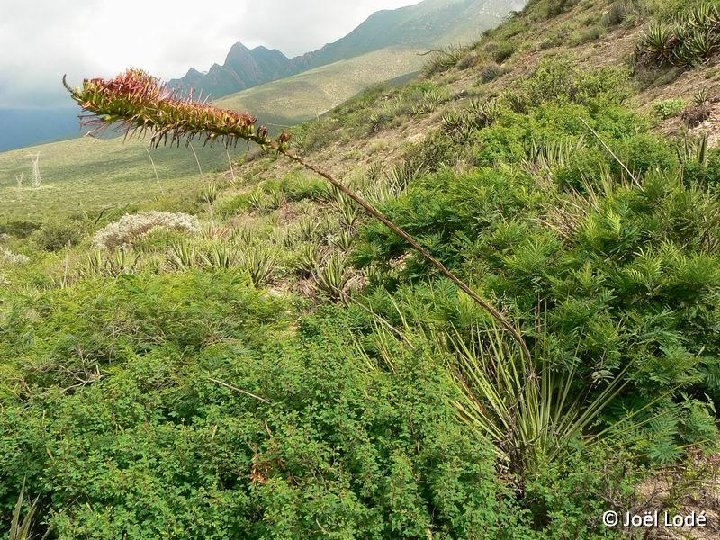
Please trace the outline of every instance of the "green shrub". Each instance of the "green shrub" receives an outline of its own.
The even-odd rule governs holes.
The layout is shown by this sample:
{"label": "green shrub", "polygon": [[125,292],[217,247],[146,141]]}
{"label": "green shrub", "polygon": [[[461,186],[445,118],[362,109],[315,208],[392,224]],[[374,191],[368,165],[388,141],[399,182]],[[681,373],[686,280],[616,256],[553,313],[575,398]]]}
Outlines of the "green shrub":
{"label": "green shrub", "polygon": [[491,64],[483,67],[480,71],[480,80],[484,85],[500,77],[508,72],[508,70],[496,64]]}
{"label": "green shrub", "polygon": [[24,239],[31,235],[35,231],[41,228],[42,224],[34,221],[24,220],[15,220],[11,221],[6,221],[0,224],[0,234],[6,234]]}
{"label": "green shrub", "polygon": [[601,523],[603,514],[610,509],[633,508],[635,503],[635,487],[643,477],[643,470],[634,464],[632,455],[628,451],[610,447],[599,447],[588,449],[578,442],[572,453],[563,462],[549,462],[525,483],[526,495],[522,503],[531,513],[534,527],[545,532],[548,538],[613,538],[626,537],[624,533],[607,527]]}
{"label": "green shrub", "polygon": [[497,64],[501,64],[511,57],[515,53],[516,49],[515,45],[508,41],[498,43],[491,43],[485,46],[485,50]]}
{"label": "green shrub", "polygon": [[603,32],[603,28],[599,25],[596,25],[589,28],[584,28],[571,34],[569,41],[571,46],[578,46],[593,41],[597,41],[601,36]]}
{"label": "green shrub", "polygon": [[685,109],[686,105],[685,100],[678,98],[672,98],[653,103],[653,111],[660,119],[665,120],[677,116]]}
{"label": "green shrub", "polygon": [[[679,400],[681,389],[697,396],[717,394],[715,371],[720,343],[712,329],[720,320],[716,300],[720,295],[720,267],[713,253],[720,237],[720,221],[713,219],[718,204],[713,195],[681,182],[675,147],[658,137],[644,133],[627,137],[636,129],[630,125],[613,137],[612,130],[605,131],[604,139],[637,176],[637,183],[626,177],[613,157],[600,145],[580,151],[577,158],[558,170],[556,177],[571,188],[556,193],[545,180],[524,174],[514,165],[523,159],[507,149],[522,138],[521,125],[536,130],[538,117],[528,115],[512,127],[494,126],[480,132],[485,151],[497,136],[496,168],[460,177],[451,173],[416,179],[405,194],[384,208],[391,217],[418,236],[433,253],[488,294],[505,299],[506,309],[516,313],[536,345],[535,353],[555,365],[578,362],[578,389],[598,378],[612,377],[627,367],[630,386],[619,398],[628,411],[650,408],[653,414],[669,413],[672,407],[652,402],[665,392]],[[387,264],[405,255],[404,245],[376,226],[366,225],[355,254],[358,264]],[[645,450],[649,459],[664,455],[661,447],[671,441],[675,451],[696,436],[680,429]],[[427,274],[422,262],[411,256],[395,280],[414,282]],[[430,310],[412,323],[445,319],[445,315]],[[707,433],[707,424],[699,420],[693,431]],[[537,316],[544,323],[538,334]],[[596,122],[609,126],[607,117]]]}
{"label": "green shrub", "polygon": [[603,14],[602,21],[603,24],[610,27],[619,25],[625,21],[632,12],[633,10],[632,2],[628,0],[617,0],[609,6],[607,11]]}
{"label": "green shrub", "polygon": [[39,230],[35,231],[32,237],[36,244],[42,249],[46,251],[57,251],[63,248],[76,245],[84,235],[83,226],[80,222],[66,220],[64,221],[52,221],[44,223]]}
{"label": "green shrub", "polygon": [[485,444],[469,435],[456,418],[451,402],[457,394],[449,378],[430,355],[397,351],[394,374],[374,366],[349,337],[355,325],[369,323],[364,312],[332,310],[304,319],[297,337],[280,340],[245,308],[247,299],[233,304],[256,335],[225,342],[211,342],[192,352],[164,343],[128,357],[103,378],[69,393],[50,392],[31,404],[6,404],[0,420],[0,515],[6,523],[25,480],[25,492],[39,498],[38,512],[57,537],[154,538],[169,534],[179,538],[216,538],[327,537],[329,532],[341,536],[373,539],[427,536],[473,538],[480,532],[494,539],[533,538],[524,515],[507,488],[498,480],[493,459]]}

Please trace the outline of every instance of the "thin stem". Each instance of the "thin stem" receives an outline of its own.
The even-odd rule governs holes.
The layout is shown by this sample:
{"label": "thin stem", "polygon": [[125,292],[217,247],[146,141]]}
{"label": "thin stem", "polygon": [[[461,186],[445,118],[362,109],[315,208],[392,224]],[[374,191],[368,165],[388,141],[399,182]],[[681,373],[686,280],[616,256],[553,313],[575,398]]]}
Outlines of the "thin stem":
{"label": "thin stem", "polygon": [[200,174],[201,177],[205,177],[197,155],[195,150],[191,142],[188,141],[188,145],[191,149],[195,158]]}
{"label": "thin stem", "polygon": [[147,153],[152,166],[156,177],[156,181],[163,197],[166,195],[161,183],[160,182],[159,175],[155,164],[150,152],[149,148],[146,148]]}
{"label": "thin stem", "polygon": [[231,177],[233,184],[234,184],[236,180],[234,171],[231,158],[230,155],[229,150],[226,146],[226,152],[228,159],[230,169]]}
{"label": "thin stem", "polygon": [[492,316],[500,325],[508,331],[521,348],[524,355],[527,359],[531,359],[531,353],[524,339],[516,327],[496,308],[487,300],[474,291],[440,261],[436,258],[411,235],[367,201],[349,189],[333,176],[304,161],[301,157],[291,153],[283,148],[279,148],[280,152],[290,159],[326,179],[341,192],[350,198],[363,208],[366,212],[377,219],[403,239],[422,255],[426,260]]}
{"label": "thin stem", "polygon": [[602,145],[618,163],[627,173],[636,185],[640,185],[637,178],[622,161],[605,142],[601,137],[584,119],[580,118],[580,120],[586,127],[598,140]]}

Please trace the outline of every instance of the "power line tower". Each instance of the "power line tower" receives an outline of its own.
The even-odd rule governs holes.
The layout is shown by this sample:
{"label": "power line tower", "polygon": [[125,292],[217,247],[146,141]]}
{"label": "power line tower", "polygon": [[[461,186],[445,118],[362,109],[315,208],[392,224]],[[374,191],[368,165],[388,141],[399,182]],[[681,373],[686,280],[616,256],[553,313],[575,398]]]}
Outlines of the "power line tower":
{"label": "power line tower", "polygon": [[32,158],[32,173],[31,186],[35,188],[40,187],[42,180],[39,163],[40,152]]}

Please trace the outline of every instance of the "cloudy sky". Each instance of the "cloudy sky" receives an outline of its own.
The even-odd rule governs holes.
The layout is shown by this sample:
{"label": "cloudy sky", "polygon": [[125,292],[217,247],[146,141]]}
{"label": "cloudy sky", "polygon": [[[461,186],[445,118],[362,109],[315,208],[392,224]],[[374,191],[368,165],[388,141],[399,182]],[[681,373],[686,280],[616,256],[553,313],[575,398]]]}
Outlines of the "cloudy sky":
{"label": "cloudy sky", "polygon": [[55,106],[70,103],[60,84],[61,76],[66,73],[71,84],[79,84],[85,77],[114,75],[128,67],[139,67],[165,79],[182,76],[191,66],[206,71],[214,62],[222,63],[232,44],[240,40],[251,48],[258,45],[279,49],[289,56],[296,56],[343,37],[375,11],[417,4],[418,0],[150,0],[0,0],[0,108],[27,106]]}

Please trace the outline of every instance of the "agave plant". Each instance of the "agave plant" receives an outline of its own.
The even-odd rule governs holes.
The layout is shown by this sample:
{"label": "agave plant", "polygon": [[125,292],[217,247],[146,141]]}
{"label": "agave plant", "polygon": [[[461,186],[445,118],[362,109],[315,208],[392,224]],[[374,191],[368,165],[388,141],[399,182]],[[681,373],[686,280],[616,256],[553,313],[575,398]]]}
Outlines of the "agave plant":
{"label": "agave plant", "polygon": [[571,161],[574,156],[587,145],[582,137],[574,141],[572,140],[549,141],[547,142],[539,141],[533,138],[526,146],[525,150],[526,154],[525,162],[526,166],[535,167],[543,169],[553,169],[564,166]]}
{"label": "agave plant", "polygon": [[664,24],[660,23],[656,23],[651,25],[639,41],[636,51],[636,59],[645,65],[654,64],[661,67],[672,63],[674,49],[677,38],[671,28]]}
{"label": "agave plant", "polygon": [[264,286],[271,282],[275,275],[278,269],[278,262],[275,253],[267,249],[259,248],[254,249],[249,249],[241,253],[238,258],[238,265],[247,272],[253,284],[259,288]]}
{"label": "agave plant", "polygon": [[339,215],[342,226],[348,229],[354,226],[359,217],[359,208],[353,202],[353,201],[343,194],[339,193],[336,198],[334,206]]}
{"label": "agave plant", "polygon": [[85,276],[115,276],[133,274],[136,270],[141,257],[141,254],[136,254],[132,257],[129,249],[120,249],[110,256],[106,256],[102,251],[98,250],[87,256],[84,266],[79,273]]}
{"label": "agave plant", "polygon": [[317,246],[311,243],[306,243],[301,245],[296,257],[295,266],[295,270],[303,277],[310,277],[315,269],[318,268],[321,260],[320,251]]}
{"label": "agave plant", "polygon": [[673,52],[672,63],[677,66],[688,67],[695,66],[710,58],[720,50],[720,36],[705,29],[696,29],[686,35],[679,46]]}
{"label": "agave plant", "polygon": [[211,205],[217,200],[218,194],[218,187],[216,183],[212,182],[207,184],[204,188],[201,195],[201,200],[207,204]]}
{"label": "agave plant", "polygon": [[306,215],[297,220],[297,232],[301,240],[308,241],[315,239],[319,234],[320,224],[317,218],[313,216]]}
{"label": "agave plant", "polygon": [[498,99],[481,100],[473,99],[470,104],[467,110],[473,129],[479,129],[491,126],[497,118],[500,111],[500,104]]}
{"label": "agave plant", "polygon": [[678,148],[678,157],[682,163],[696,163],[700,165],[706,165],[708,160],[708,134],[704,133],[699,139],[691,138],[686,135],[686,136],[683,142]]}
{"label": "agave plant", "polygon": [[606,374],[604,387],[591,396],[583,395],[573,398],[572,386],[577,382],[575,369],[571,365],[567,370],[557,371],[546,365],[539,368],[506,345],[495,327],[488,332],[476,331],[473,339],[469,342],[458,334],[448,335],[432,334],[431,339],[436,343],[445,343],[453,353],[451,367],[464,396],[455,403],[462,419],[480,436],[491,440],[499,457],[512,472],[530,471],[541,463],[554,460],[573,440],[587,435],[587,430],[598,421],[601,413],[625,386],[622,375],[613,378]]}
{"label": "agave plant", "polygon": [[[22,516],[23,507],[25,506],[24,485],[22,490],[19,495],[15,507],[13,511],[12,520],[10,524],[9,540],[30,540],[36,536],[33,532],[33,528],[35,524],[36,516],[38,509],[38,499],[28,501],[29,503],[26,514]],[[42,537],[43,540],[49,537],[51,530],[49,529]]]}
{"label": "agave plant", "polygon": [[354,239],[351,230],[347,228],[344,228],[330,238],[330,243],[337,248],[342,251],[348,251],[352,246]]}
{"label": "agave plant", "polygon": [[675,17],[671,24],[661,22],[657,22],[650,26],[638,43],[635,60],[646,65],[688,67],[698,65],[720,52],[720,11],[716,5],[706,2],[702,2]]}
{"label": "agave plant", "polygon": [[63,82],[72,97],[88,114],[83,117],[83,124],[101,129],[117,122],[126,133],[151,134],[151,142],[157,147],[161,144],[179,144],[182,139],[189,144],[194,138],[204,137],[205,141],[220,140],[227,145],[235,144],[240,140],[251,140],[263,146],[278,146],[290,140],[286,133],[274,141],[269,137],[267,128],[257,125],[257,119],[248,113],[225,110],[194,101],[192,95],[183,99],[156,78],[139,69],[129,69],[124,73],[110,80],[100,78],[86,79],[79,90],[69,87],[64,76]]}
{"label": "agave plant", "polygon": [[325,294],[332,301],[337,301],[346,299],[346,287],[350,279],[350,268],[345,255],[341,253],[334,253],[328,257],[321,265],[316,265],[314,273],[314,279],[318,290]]}
{"label": "agave plant", "polygon": [[171,246],[167,255],[167,263],[170,268],[174,270],[183,270],[191,268],[196,265],[197,255],[195,248],[186,243],[176,243]]}
{"label": "agave plant", "polygon": [[215,268],[226,269],[235,265],[236,261],[236,256],[232,249],[224,245],[214,245],[205,253],[201,254],[200,259],[204,265],[210,268]]}
{"label": "agave plant", "polygon": [[712,29],[720,25],[720,11],[717,6],[706,2],[698,5],[694,6],[683,15],[680,19],[684,26],[694,29]]}

